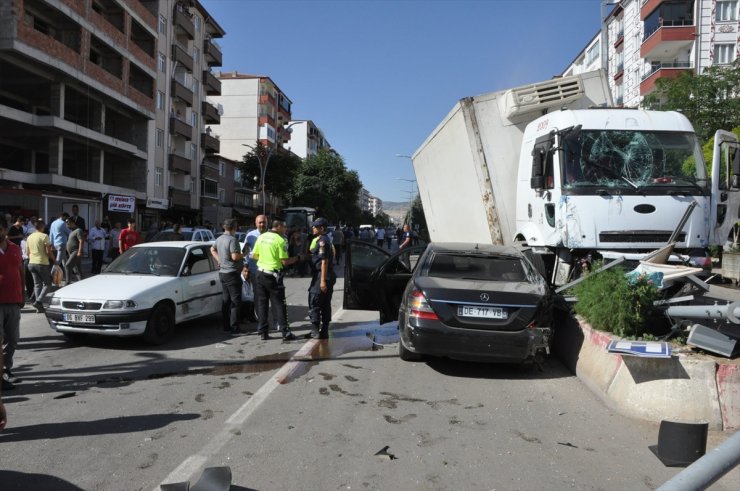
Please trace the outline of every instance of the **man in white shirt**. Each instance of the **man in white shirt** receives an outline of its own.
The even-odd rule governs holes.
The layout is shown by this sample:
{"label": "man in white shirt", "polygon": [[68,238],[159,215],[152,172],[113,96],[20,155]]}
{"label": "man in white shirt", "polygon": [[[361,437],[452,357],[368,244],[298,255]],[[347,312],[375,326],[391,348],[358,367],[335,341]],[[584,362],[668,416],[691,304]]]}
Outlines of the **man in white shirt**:
{"label": "man in white shirt", "polygon": [[88,235],[88,240],[90,244],[92,259],[92,269],[91,273],[94,275],[100,273],[102,268],[104,252],[105,252],[107,235],[105,229],[102,228],[99,220],[95,220],[95,226],[91,228]]}

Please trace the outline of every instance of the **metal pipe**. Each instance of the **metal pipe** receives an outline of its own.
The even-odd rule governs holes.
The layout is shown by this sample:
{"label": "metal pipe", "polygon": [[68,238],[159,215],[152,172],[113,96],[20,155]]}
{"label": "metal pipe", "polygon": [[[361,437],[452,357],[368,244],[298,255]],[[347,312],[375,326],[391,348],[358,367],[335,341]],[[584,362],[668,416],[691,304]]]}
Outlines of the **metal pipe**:
{"label": "metal pipe", "polygon": [[694,200],[688,207],[681,219],[679,223],[668,240],[668,244],[676,242],[678,237],[693,211],[695,207],[699,204]]}
{"label": "metal pipe", "polygon": [[690,491],[706,489],[740,463],[740,432],[737,432],[722,444],[707,453],[702,457],[659,487],[656,491]]}
{"label": "metal pipe", "polygon": [[728,320],[736,324],[740,324],[740,302],[734,302],[723,305],[716,304],[712,305],[668,306],[663,313],[671,317],[708,319],[717,320]]}

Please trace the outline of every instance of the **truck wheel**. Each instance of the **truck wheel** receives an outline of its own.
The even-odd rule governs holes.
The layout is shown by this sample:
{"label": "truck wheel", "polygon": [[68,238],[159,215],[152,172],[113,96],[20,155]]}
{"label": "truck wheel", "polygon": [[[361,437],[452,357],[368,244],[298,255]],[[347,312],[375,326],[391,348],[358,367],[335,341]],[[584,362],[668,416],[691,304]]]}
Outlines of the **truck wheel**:
{"label": "truck wheel", "polygon": [[155,345],[160,345],[167,341],[173,334],[175,326],[174,313],[170,307],[160,302],[153,310],[147,323],[145,331],[143,336],[146,342]]}
{"label": "truck wheel", "polygon": [[422,355],[410,351],[404,347],[403,343],[399,338],[399,356],[401,360],[406,361],[418,361],[422,359]]}

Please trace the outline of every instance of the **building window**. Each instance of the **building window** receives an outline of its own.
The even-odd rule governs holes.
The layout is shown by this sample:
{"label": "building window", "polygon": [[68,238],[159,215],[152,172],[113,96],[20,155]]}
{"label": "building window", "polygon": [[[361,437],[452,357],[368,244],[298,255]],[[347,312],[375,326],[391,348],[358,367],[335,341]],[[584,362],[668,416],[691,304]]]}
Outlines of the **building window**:
{"label": "building window", "polygon": [[162,185],[163,167],[155,167],[155,175],[154,182],[155,186],[159,187],[163,186]]}
{"label": "building window", "polygon": [[193,143],[192,142],[190,146],[191,150],[191,160],[196,158],[198,154],[197,145],[198,144]]}
{"label": "building window", "polygon": [[224,176],[225,174],[225,163],[221,161],[220,163],[219,161],[219,176]]}
{"label": "building window", "polygon": [[203,196],[208,197],[218,197],[219,189],[216,181],[205,179],[201,180],[201,192]]}
{"label": "building window", "polygon": [[165,34],[166,34],[167,28],[167,21],[165,17],[161,15],[159,17],[159,32]]}
{"label": "building window", "polygon": [[600,41],[598,41],[586,52],[586,65],[589,65],[597,59],[600,55]]}
{"label": "building window", "polygon": [[164,130],[157,127],[156,132],[156,146],[161,148],[162,146],[163,148],[164,138]]}
{"label": "building window", "polygon": [[193,78],[192,88],[194,96],[199,96],[199,82],[197,79]]}
{"label": "building window", "polygon": [[157,91],[156,101],[156,105],[157,109],[163,110],[164,108],[164,104],[165,96],[163,92],[161,91]]}
{"label": "building window", "polygon": [[234,181],[238,183],[241,183],[241,170],[237,168],[235,168],[234,171]]}
{"label": "building window", "polygon": [[719,0],[716,4],[716,22],[722,22],[733,21],[737,20],[737,0],[727,1]]}
{"label": "building window", "polygon": [[191,194],[194,194],[195,192],[195,178],[192,178],[191,176],[190,185],[190,190]]}
{"label": "building window", "polygon": [[225,190],[222,188],[218,188],[218,196],[219,202],[224,203],[225,201]]}
{"label": "building window", "polygon": [[730,64],[734,61],[735,49],[735,44],[716,44],[714,50],[714,64]]}
{"label": "building window", "polygon": [[164,72],[166,71],[166,57],[163,53],[159,52],[158,55],[158,67],[159,71]]}
{"label": "building window", "polygon": [[201,30],[202,21],[200,17],[198,15],[194,15],[194,20],[193,18],[194,24],[194,29],[196,32],[200,32]]}
{"label": "building window", "polygon": [[194,128],[198,129],[199,125],[198,122],[198,118],[199,116],[197,112],[193,111],[191,113],[191,124]]}
{"label": "building window", "polygon": [[196,47],[194,47],[193,52],[193,60],[195,64],[198,64],[200,61],[200,50]]}

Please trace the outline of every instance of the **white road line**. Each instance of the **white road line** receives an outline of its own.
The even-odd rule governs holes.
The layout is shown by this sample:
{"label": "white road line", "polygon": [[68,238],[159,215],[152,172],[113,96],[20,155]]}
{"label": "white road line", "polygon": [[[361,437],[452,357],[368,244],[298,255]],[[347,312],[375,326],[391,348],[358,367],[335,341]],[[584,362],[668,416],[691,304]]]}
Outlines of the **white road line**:
{"label": "white road line", "polygon": [[[318,341],[312,339],[305,343],[277,373],[272,377],[225,421],[223,428],[209,440],[199,452],[188,457],[163,480],[162,484],[176,483],[190,481],[198,471],[238,433],[237,429],[241,426],[268,397],[272,392],[286,380],[290,378],[291,374],[306,362],[305,358],[309,355]],[[332,317],[333,321],[345,312],[340,308]],[[160,485],[157,485],[152,491],[160,491]]]}

